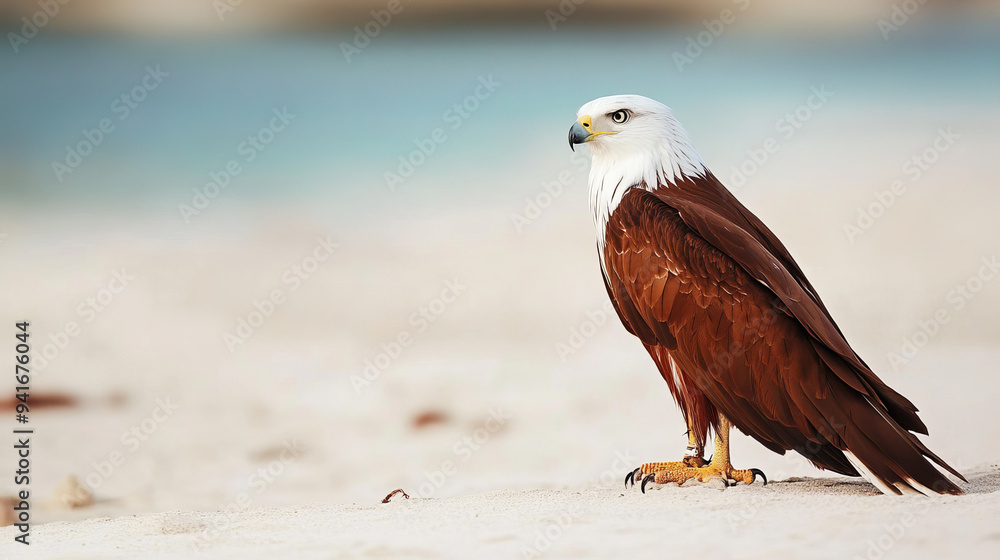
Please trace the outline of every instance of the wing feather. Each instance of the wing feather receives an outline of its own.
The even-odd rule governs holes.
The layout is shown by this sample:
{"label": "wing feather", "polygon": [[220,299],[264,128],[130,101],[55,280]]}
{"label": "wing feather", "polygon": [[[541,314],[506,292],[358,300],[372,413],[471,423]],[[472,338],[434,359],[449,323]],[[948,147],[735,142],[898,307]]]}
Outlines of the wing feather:
{"label": "wing feather", "polygon": [[[672,207],[663,196],[640,189],[629,190],[607,224],[604,253],[607,288],[627,329],[643,340],[688,418],[714,408],[724,413],[737,427],[774,451],[796,450],[820,467],[847,474],[859,474],[843,451],[850,450],[869,470],[893,488],[910,485],[909,481],[950,492],[961,492],[924,458],[928,457],[952,471],[907,431],[923,428],[911,403],[880,381],[855,354],[790,256],[763,237],[740,229],[739,224],[724,223],[722,235],[717,230],[726,218],[707,207]],[[682,376],[682,387],[675,387],[674,372],[665,367],[665,355],[674,360]],[[696,421],[695,426],[715,422],[710,418]],[[695,225],[712,229],[708,235]]]}

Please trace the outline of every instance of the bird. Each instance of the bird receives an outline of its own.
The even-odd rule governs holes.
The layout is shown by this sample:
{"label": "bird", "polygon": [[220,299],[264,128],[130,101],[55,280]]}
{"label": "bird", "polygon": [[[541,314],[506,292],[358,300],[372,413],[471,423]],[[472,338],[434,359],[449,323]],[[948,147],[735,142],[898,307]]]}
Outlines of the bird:
{"label": "bird", "polygon": [[[784,245],[707,167],[669,106],[641,95],[616,95],[595,99],[583,105],[569,131],[570,148],[585,144],[591,151],[589,197],[596,228],[601,271],[608,295],[625,329],[639,339],[663,377],[687,424],[688,447],[681,461],[644,463],[626,476],[625,484],[662,484],[721,479],[725,485],[768,480],[760,469],[735,469],[730,460],[729,437],[732,426],[779,455],[794,450],[817,467],[850,476],[862,476],[885,494],[963,494],[962,489],[935,466],[966,482],[966,478],[921,443],[916,434],[929,433],[912,402],[882,381],[852,348],[818,294]],[[713,455],[706,462],[704,452],[710,431],[714,436]]]}

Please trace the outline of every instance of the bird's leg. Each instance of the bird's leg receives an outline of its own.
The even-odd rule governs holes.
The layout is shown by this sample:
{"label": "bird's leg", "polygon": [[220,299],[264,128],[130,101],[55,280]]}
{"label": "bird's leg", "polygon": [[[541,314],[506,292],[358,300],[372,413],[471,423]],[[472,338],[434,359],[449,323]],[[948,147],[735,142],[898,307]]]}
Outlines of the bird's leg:
{"label": "bird's leg", "polygon": [[693,429],[689,426],[688,433],[688,445],[682,463],[689,467],[701,467],[707,464],[703,456],[704,452],[703,442],[699,441]]}
{"label": "bird's leg", "polygon": [[729,438],[730,424],[728,420],[720,414],[715,439],[713,456],[710,464],[696,467],[688,466],[685,462],[677,463],[647,463],[632,473],[633,480],[642,479],[641,487],[643,492],[647,483],[665,484],[672,482],[682,484],[688,480],[693,479],[703,482],[707,482],[712,479],[719,478],[728,486],[730,480],[747,484],[754,482],[757,476],[761,476],[766,486],[767,480],[763,472],[758,469],[737,470],[732,467],[729,458]]}
{"label": "bird's leg", "polygon": [[[730,462],[730,452],[729,439],[731,424],[729,420],[720,413],[718,417],[718,428],[715,439],[712,461],[705,469],[716,472],[720,476],[724,475],[724,481],[733,480],[747,484],[753,483],[758,475],[764,480],[763,485],[767,484],[766,476],[758,469],[748,469],[742,470],[734,469]],[[702,482],[706,481],[700,478]]]}
{"label": "bird's leg", "polygon": [[678,462],[669,462],[647,463],[636,469],[627,475],[625,481],[626,486],[640,481],[644,475],[655,472],[664,471],[674,471],[690,467],[701,467],[707,464],[703,456],[704,451],[704,447],[703,443],[699,441],[694,430],[689,424],[687,433],[688,435],[688,444],[683,460]]}

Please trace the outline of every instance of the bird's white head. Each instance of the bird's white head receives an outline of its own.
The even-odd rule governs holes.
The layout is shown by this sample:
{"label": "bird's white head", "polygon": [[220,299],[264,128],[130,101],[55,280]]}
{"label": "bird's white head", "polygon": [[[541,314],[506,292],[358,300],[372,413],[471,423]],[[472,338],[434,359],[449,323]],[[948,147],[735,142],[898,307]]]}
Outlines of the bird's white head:
{"label": "bird's white head", "polygon": [[685,177],[705,176],[706,170],[703,161],[688,139],[687,133],[675,118],[670,108],[654,100],[638,95],[616,95],[596,99],[583,105],[577,113],[578,120],[569,131],[569,146],[586,143],[591,149],[593,156],[590,178],[591,200],[595,218],[600,230],[627,190],[631,188],[655,189],[659,187],[667,187]]}

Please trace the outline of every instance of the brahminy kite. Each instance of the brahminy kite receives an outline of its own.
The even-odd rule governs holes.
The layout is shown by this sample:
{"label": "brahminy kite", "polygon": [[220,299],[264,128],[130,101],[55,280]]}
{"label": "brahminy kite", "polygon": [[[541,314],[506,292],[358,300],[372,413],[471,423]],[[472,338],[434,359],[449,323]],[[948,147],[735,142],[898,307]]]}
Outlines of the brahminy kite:
{"label": "brahminy kite", "polygon": [[[625,329],[642,341],[678,404],[688,425],[688,449],[681,462],[646,463],[628,475],[626,483],[658,484],[713,479],[751,483],[764,474],[758,469],[735,470],[729,458],[729,428],[733,425],[779,455],[793,449],[818,467],[851,476],[863,476],[884,493],[961,494],[962,490],[933,465],[932,461],[964,481],[963,476],[927,448],[913,433],[928,434],[910,401],[884,383],[852,349],[812,285],[779,239],[714,177],[667,106],[640,95],[601,97],[582,106],[569,132],[569,146],[586,143],[591,148],[590,199],[596,226],[600,263],[607,292]],[[713,456],[707,463],[702,455],[710,428],[715,434]]]}

